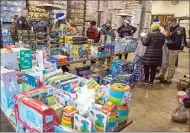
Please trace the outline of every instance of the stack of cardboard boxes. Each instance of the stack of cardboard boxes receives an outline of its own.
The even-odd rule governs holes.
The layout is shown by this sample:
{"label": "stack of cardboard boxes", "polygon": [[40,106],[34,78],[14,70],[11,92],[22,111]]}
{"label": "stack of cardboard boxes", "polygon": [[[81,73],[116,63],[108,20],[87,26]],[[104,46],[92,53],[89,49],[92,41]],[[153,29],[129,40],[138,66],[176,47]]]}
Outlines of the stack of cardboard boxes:
{"label": "stack of cardboard boxes", "polygon": [[151,24],[151,20],[152,14],[151,16],[152,5],[152,1],[150,0],[146,1],[142,1],[142,8],[141,19],[140,28],[140,32],[146,32],[147,33],[150,29]]}

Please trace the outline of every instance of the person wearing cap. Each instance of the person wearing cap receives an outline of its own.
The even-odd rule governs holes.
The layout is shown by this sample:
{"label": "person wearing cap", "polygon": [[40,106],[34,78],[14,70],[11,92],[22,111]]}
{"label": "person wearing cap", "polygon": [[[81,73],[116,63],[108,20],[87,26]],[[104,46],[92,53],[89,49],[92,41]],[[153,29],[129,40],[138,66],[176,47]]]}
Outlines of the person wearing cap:
{"label": "person wearing cap", "polygon": [[[170,33],[167,37],[166,39],[167,41],[167,46],[169,50],[169,64],[168,68],[164,69],[160,75],[156,79],[160,80],[162,82],[160,83],[171,84],[171,82],[175,74],[175,66],[177,58],[181,50],[183,50],[184,46],[184,33],[183,33],[184,31],[182,27],[181,28],[177,22],[177,20],[176,18],[172,18],[169,20],[170,26]],[[168,74],[165,80],[165,76],[168,71]]]}
{"label": "person wearing cap", "polygon": [[53,27],[53,30],[61,30],[61,31],[65,29],[63,28],[67,27],[69,30],[70,31],[75,34],[76,32],[77,34],[77,32],[76,28],[72,27],[66,20],[66,14],[64,13],[57,13],[56,16],[56,21]]}
{"label": "person wearing cap", "polygon": [[[131,24],[130,26],[130,21],[128,20],[124,20],[123,25],[119,27],[117,31],[118,31],[119,37],[124,38],[127,36],[134,36],[132,35],[136,32],[137,28],[132,26]],[[123,58],[122,57],[122,55],[119,55],[119,59]],[[125,54],[125,59],[127,59],[127,54]]]}
{"label": "person wearing cap", "polygon": [[[100,34],[98,35],[102,36],[103,35],[107,35],[111,36],[111,40],[114,41],[116,36],[113,29],[112,29],[111,25],[111,21],[109,20],[108,19],[104,25],[102,25],[101,31],[100,29]],[[109,56],[107,59],[107,65],[110,66],[111,66],[112,60],[111,56],[110,58]],[[104,59],[103,62],[101,63],[104,63]]]}
{"label": "person wearing cap", "polygon": [[[63,31],[65,27],[68,27],[70,30],[72,28],[68,22],[66,21],[66,17],[65,13],[57,13],[56,16],[56,21],[54,25],[53,24],[53,29],[51,30],[59,31]],[[68,67],[66,65],[62,66],[63,73],[64,72],[69,72],[70,71]]]}
{"label": "person wearing cap", "polygon": [[146,50],[144,56],[142,58],[142,64],[144,65],[144,69],[145,77],[143,81],[142,82],[146,84],[153,85],[154,80],[155,78],[157,66],[161,66],[162,62],[162,48],[165,42],[165,35],[160,32],[160,25],[157,23],[153,23],[151,26],[151,32],[147,33],[149,34],[147,36],[146,33],[141,33],[141,40],[143,45],[146,46]]}

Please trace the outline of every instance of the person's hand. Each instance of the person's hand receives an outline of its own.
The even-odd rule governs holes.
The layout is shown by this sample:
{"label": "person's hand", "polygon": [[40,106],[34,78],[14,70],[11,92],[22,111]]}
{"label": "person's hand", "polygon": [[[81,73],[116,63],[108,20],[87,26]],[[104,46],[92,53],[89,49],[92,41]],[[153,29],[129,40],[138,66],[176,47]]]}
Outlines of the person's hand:
{"label": "person's hand", "polygon": [[143,32],[139,35],[142,37],[146,37],[147,34]]}

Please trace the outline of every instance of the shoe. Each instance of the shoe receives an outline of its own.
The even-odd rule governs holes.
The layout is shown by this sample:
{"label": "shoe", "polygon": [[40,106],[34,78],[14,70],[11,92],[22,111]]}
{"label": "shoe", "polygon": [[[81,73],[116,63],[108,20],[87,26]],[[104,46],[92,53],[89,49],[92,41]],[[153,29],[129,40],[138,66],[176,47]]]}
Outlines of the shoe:
{"label": "shoe", "polygon": [[148,85],[149,83],[149,81],[144,79],[144,80],[141,81],[142,83]]}
{"label": "shoe", "polygon": [[149,82],[149,85],[152,86],[153,86],[153,82]]}
{"label": "shoe", "polygon": [[163,80],[161,81],[160,82],[160,83],[167,84],[171,84],[171,81]]}
{"label": "shoe", "polygon": [[160,80],[161,81],[166,80],[164,78],[160,77],[156,77],[155,80]]}

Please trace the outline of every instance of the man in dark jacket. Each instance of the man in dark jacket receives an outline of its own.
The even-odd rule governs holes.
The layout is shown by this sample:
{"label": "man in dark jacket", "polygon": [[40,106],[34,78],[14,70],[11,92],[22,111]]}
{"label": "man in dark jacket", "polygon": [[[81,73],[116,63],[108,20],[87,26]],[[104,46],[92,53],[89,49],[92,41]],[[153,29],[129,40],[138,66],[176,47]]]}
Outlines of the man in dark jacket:
{"label": "man in dark jacket", "polygon": [[[183,49],[184,45],[183,46],[184,42],[184,37],[183,28],[181,28],[177,22],[177,19],[175,18],[171,18],[170,21],[170,34],[167,38],[167,44],[169,51],[169,65],[167,69],[164,69],[158,79],[161,80],[161,83],[170,84],[171,84],[171,80],[173,79],[175,72],[175,64],[178,56],[181,50]],[[165,75],[167,72],[168,70],[168,74],[166,78],[165,80]]]}
{"label": "man in dark jacket", "polygon": [[[114,31],[111,26],[111,21],[108,20],[102,27],[100,31],[100,36],[103,35],[107,35],[111,36],[111,40],[114,41],[115,37],[116,37]],[[110,67],[112,62],[112,58],[110,57],[108,57],[107,60],[107,66],[109,66]],[[106,60],[102,60],[103,65],[104,63],[104,61]]]}
{"label": "man in dark jacket", "polygon": [[26,19],[28,14],[28,10],[27,9],[23,9],[22,12],[21,16],[17,19],[17,23],[16,28],[19,30],[30,30],[31,28],[29,25],[29,23],[27,19]]}

